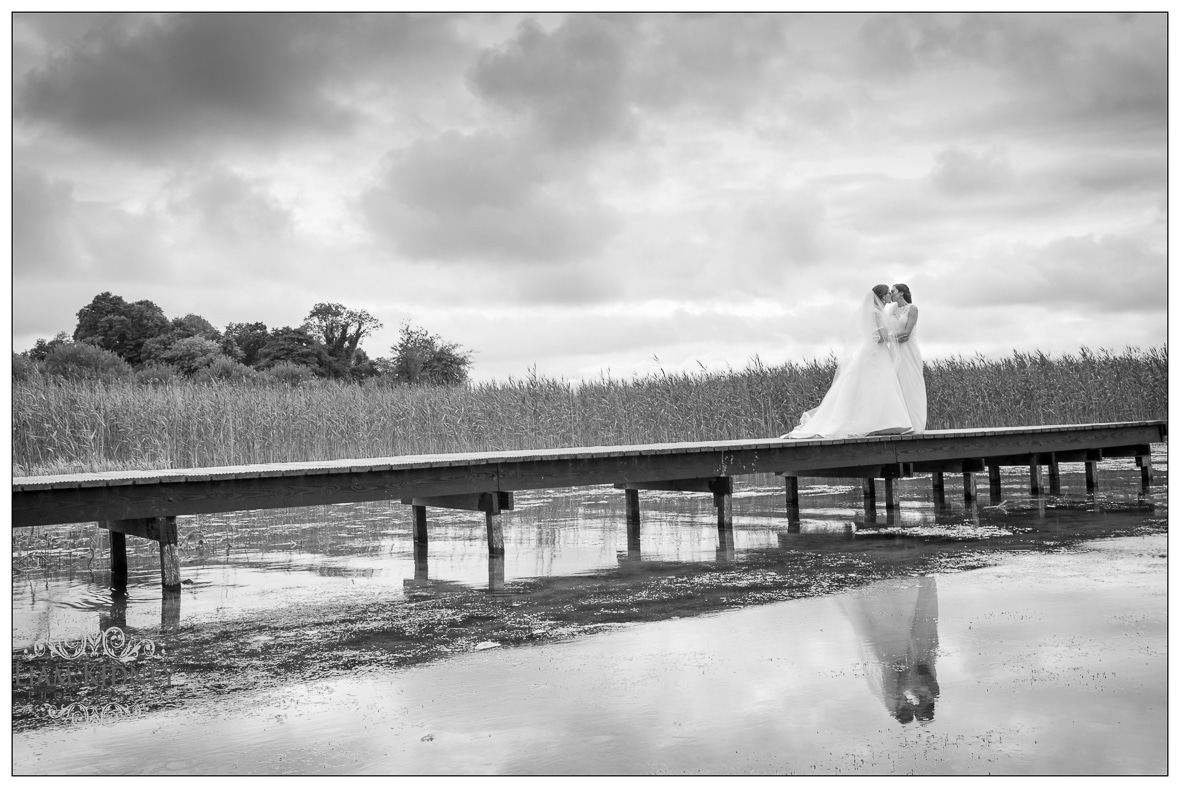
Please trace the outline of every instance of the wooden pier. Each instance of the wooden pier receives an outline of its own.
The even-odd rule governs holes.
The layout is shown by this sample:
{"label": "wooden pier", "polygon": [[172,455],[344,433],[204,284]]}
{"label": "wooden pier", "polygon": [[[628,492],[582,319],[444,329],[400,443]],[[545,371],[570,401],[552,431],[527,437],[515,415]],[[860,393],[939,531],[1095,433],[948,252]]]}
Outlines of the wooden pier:
{"label": "wooden pier", "polygon": [[624,491],[629,544],[638,544],[641,523],[639,493],[645,490],[670,490],[712,494],[720,533],[732,540],[732,497],[735,477],[774,473],[783,476],[786,508],[799,507],[799,478],[861,478],[865,497],[875,505],[878,479],[882,481],[886,507],[896,507],[894,480],[930,473],[934,495],[943,494],[945,474],[962,475],[965,498],[976,497],[975,474],[987,473],[991,495],[999,497],[1000,467],[1026,467],[1031,493],[1042,494],[1042,467],[1048,470],[1048,493],[1060,493],[1059,463],[1085,462],[1087,490],[1095,489],[1099,463],[1110,458],[1136,458],[1144,486],[1152,480],[1150,445],[1167,440],[1167,421],[930,431],[920,435],[810,440],[768,439],[472,453],[154,471],[130,471],[13,478],[13,528],[96,521],[110,532],[113,578],[126,577],[125,536],[131,535],[159,542],[162,584],[166,590],[180,587],[176,516],[395,499],[412,507],[415,555],[426,556],[429,507],[473,510],[485,514],[489,557],[504,556],[500,513],[512,509],[515,491],[611,484]]}

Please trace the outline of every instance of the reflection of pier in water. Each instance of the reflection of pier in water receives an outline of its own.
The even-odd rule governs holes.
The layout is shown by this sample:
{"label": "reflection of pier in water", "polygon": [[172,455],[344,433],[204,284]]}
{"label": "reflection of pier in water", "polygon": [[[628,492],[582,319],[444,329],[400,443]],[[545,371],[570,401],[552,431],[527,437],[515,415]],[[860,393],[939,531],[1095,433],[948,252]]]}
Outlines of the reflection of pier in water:
{"label": "reflection of pier in water", "polygon": [[945,505],[945,474],[963,477],[962,500],[977,506],[975,474],[986,471],[994,505],[1001,504],[1002,468],[1024,468],[1031,496],[1042,495],[1042,468],[1048,468],[1050,495],[1060,491],[1062,462],[1084,463],[1088,492],[1096,489],[1098,463],[1115,457],[1135,457],[1145,488],[1151,481],[1150,444],[1166,438],[1166,421],[932,432],[919,435],[807,441],[752,440],[408,457],[275,465],[17,478],[13,480],[13,527],[97,520],[110,536],[112,586],[126,585],[128,534],[158,543],[161,582],[168,596],[181,585],[176,516],[396,499],[411,507],[414,562],[427,577],[428,508],[478,512],[485,518],[490,588],[503,585],[504,540],[501,514],[514,509],[514,491],[607,485],[623,490],[629,561],[640,560],[640,492],[656,490],[712,495],[718,531],[718,561],[734,560],[732,499],[735,477],[774,473],[784,479],[787,534],[799,533],[800,478],[835,478],[858,481],[863,489],[865,525],[881,524],[876,481],[884,481],[884,525],[892,525],[899,507],[897,480],[930,473],[936,508]]}

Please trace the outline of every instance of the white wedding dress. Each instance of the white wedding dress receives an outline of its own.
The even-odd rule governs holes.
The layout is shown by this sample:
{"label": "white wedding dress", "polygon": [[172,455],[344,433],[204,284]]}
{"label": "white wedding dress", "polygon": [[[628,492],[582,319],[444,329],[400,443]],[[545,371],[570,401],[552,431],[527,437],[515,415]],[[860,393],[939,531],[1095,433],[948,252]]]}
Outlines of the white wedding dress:
{"label": "white wedding dress", "polygon": [[[898,376],[913,430],[918,434],[925,431],[927,420],[927,398],[923,370],[923,362],[919,346],[916,340],[916,324],[910,332],[907,341],[898,343]],[[891,304],[886,306],[885,313],[890,318],[894,334],[900,333],[907,323],[911,306]]]}
{"label": "white wedding dress", "polygon": [[839,360],[839,367],[830,389],[817,407],[802,414],[800,425],[783,437],[792,439],[857,437],[873,434],[902,434],[912,432],[913,428],[898,376],[899,353],[891,322],[885,315],[881,301],[870,292],[855,319],[855,330]]}

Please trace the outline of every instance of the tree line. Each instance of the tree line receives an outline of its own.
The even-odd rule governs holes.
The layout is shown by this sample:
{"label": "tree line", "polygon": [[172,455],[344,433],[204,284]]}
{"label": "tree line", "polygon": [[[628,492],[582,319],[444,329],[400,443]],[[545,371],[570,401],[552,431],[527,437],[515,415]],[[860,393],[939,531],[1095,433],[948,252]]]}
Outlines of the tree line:
{"label": "tree line", "polygon": [[132,302],[105,291],[77,312],[78,322],[71,336],[62,331],[50,340],[38,339],[33,348],[13,356],[14,375],[22,379],[38,374],[75,379],[112,379],[132,376],[149,383],[181,379],[243,381],[266,378],[295,384],[314,379],[460,386],[467,381],[473,352],[420,328],[403,323],[397,344],[390,348],[390,357],[370,358],[360,346],[361,341],[382,327],[382,323],[366,311],[351,309],[337,303],[317,303],[300,325],[269,328],[263,322],[230,323],[221,331],[196,313],[169,319],[159,306],[148,300]]}

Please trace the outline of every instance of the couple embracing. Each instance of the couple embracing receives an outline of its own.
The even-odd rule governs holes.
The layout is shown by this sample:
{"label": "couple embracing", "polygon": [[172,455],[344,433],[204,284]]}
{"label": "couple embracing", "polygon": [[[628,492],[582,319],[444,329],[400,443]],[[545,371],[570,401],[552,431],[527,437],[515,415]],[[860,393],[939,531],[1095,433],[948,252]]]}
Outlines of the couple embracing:
{"label": "couple embracing", "polygon": [[875,435],[922,433],[925,429],[927,408],[922,359],[915,337],[918,309],[913,305],[910,289],[906,284],[882,285],[872,287],[855,315],[838,358],[839,365],[830,389],[817,407],[802,414],[800,425],[782,438],[836,438]]}

